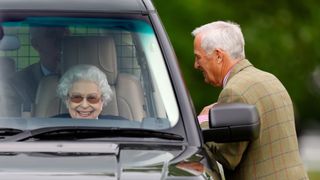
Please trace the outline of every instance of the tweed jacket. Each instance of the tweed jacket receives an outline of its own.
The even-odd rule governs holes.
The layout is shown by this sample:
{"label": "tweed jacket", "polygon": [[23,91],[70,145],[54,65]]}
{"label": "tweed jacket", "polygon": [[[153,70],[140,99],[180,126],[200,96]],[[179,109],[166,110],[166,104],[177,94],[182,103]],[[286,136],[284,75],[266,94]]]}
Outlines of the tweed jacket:
{"label": "tweed jacket", "polygon": [[273,75],[255,68],[248,60],[241,60],[232,68],[229,77],[225,86],[221,92],[218,99],[218,103],[225,103],[240,102],[255,105],[258,111],[261,123],[260,136],[258,139],[252,142],[228,143],[218,143],[210,142],[206,144],[209,155],[220,162],[225,168],[226,179],[242,179],[246,180],[253,179],[277,179],[281,180],[288,179],[308,179],[300,157],[296,132],[293,105],[290,97],[287,91],[280,81]]}

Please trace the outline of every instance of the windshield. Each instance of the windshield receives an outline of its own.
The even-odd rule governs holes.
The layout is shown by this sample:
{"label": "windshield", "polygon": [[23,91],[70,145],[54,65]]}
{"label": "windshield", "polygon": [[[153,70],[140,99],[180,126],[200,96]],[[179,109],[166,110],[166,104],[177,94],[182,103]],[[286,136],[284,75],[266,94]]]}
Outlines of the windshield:
{"label": "windshield", "polygon": [[[154,32],[148,21],[134,18],[86,18],[64,17],[30,17],[21,18],[21,20],[7,21],[1,23],[3,32],[0,44],[0,127],[11,131],[59,126],[96,126],[126,128],[161,129],[167,129],[176,125],[179,115],[177,104],[165,63]],[[103,77],[95,78],[94,71],[70,70],[81,64],[94,66],[105,74],[108,86],[104,85]],[[69,75],[79,71],[80,76]]]}

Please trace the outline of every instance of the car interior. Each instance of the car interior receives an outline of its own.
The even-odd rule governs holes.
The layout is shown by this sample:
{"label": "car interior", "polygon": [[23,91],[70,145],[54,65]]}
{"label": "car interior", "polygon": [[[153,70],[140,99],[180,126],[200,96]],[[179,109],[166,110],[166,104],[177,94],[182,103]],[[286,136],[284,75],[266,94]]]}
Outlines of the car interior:
{"label": "car interior", "polygon": [[[127,20],[112,18],[108,19],[62,18],[30,17],[17,22],[2,22],[4,35],[0,42],[0,70],[1,75],[0,80],[0,104],[2,108],[0,112],[0,117],[28,118],[51,118],[61,114],[67,114],[68,110],[64,103],[57,95],[57,86],[61,77],[69,68],[79,64],[87,64],[96,66],[106,74],[108,82],[113,92],[112,100],[103,108],[102,115],[110,115],[117,116],[140,123],[146,119],[164,119],[172,125],[178,122],[178,109],[170,80],[157,39],[150,25],[142,20],[131,19]],[[48,75],[41,75],[38,83],[26,82],[23,72],[40,63],[40,53],[31,40],[31,28],[66,28],[69,33],[62,36],[59,42],[59,72]],[[17,101],[18,97],[25,97],[25,85],[33,87],[34,97],[30,97]],[[50,43],[42,45],[44,49],[50,51]]]}
{"label": "car interior", "polygon": [[[103,109],[103,114],[109,114],[121,116],[133,120],[142,120],[145,116],[144,105],[144,99],[143,90],[140,81],[134,75],[119,72],[117,67],[118,65],[115,43],[111,36],[74,36],[63,38],[63,43],[61,64],[63,73],[75,64],[90,64],[98,67],[106,73],[109,84],[114,92],[113,100]],[[67,112],[63,102],[56,96],[56,89],[59,79],[59,74],[42,78],[37,91],[34,109],[34,115],[37,117],[48,117]]]}

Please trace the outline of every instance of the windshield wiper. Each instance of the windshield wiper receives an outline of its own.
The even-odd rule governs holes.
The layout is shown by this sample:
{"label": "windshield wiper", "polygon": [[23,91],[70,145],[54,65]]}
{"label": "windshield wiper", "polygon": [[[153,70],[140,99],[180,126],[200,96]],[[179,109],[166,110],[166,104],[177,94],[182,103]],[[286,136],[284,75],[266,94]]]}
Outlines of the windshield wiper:
{"label": "windshield wiper", "polygon": [[0,139],[5,137],[2,136],[10,136],[18,134],[22,132],[23,132],[23,130],[12,128],[0,128]]}
{"label": "windshield wiper", "polygon": [[31,130],[27,130],[15,135],[5,138],[4,141],[24,141],[32,138],[36,139],[55,140],[72,140],[93,138],[110,137],[131,137],[154,138],[158,138],[170,140],[175,140],[182,141],[184,138],[181,136],[176,134],[159,131],[154,130],[140,129],[127,128],[101,127],[77,127],[50,127],[42,128]]}

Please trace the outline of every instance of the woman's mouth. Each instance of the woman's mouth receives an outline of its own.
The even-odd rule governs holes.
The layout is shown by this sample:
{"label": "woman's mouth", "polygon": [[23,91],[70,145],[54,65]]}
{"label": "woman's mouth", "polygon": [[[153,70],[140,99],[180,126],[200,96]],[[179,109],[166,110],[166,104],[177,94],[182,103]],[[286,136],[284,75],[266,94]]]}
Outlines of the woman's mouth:
{"label": "woman's mouth", "polygon": [[77,111],[77,112],[80,117],[85,117],[83,118],[88,117],[92,115],[94,111]]}

